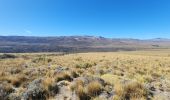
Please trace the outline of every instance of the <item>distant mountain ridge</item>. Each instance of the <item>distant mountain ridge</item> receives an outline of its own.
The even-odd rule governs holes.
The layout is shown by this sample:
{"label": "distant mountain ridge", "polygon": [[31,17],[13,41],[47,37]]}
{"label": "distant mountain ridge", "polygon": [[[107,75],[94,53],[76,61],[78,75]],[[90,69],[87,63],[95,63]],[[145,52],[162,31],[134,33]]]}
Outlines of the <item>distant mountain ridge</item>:
{"label": "distant mountain ridge", "polygon": [[99,36],[68,36],[48,37],[44,37],[26,36],[0,36],[0,52],[3,53],[12,53],[17,52],[15,53],[24,52],[82,52],[101,51],[118,51],[122,50],[124,51],[145,49],[166,48],[170,48],[170,39],[159,38],[143,40],[137,39],[132,39],[128,38],[123,39],[119,38],[107,38]]}

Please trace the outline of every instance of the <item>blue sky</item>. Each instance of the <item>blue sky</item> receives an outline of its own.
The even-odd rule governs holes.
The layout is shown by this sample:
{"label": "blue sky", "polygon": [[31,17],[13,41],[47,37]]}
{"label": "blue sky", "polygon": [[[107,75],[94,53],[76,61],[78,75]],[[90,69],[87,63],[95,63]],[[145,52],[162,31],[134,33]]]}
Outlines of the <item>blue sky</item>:
{"label": "blue sky", "polygon": [[0,35],[11,35],[34,36],[58,36],[65,35],[63,36],[72,35],[88,35],[101,36],[113,38],[138,38],[142,39],[149,38],[155,38],[159,37],[164,38],[170,38],[170,0],[0,0]]}

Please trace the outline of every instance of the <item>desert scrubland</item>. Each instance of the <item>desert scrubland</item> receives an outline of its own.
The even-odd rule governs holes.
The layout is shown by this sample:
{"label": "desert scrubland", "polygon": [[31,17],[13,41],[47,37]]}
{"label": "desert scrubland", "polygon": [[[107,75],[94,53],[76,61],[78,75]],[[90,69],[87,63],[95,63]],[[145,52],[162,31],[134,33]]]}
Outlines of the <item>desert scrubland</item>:
{"label": "desert scrubland", "polygon": [[107,52],[78,53],[70,54],[46,53],[38,53],[0,54],[0,100],[65,100],[170,100],[170,50],[149,50],[147,51]]}

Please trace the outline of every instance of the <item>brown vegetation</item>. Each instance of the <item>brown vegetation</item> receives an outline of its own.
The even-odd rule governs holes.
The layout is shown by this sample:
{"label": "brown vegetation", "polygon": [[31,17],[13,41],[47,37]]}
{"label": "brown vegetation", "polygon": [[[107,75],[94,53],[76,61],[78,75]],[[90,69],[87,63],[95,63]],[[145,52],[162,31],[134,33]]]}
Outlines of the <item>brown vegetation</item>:
{"label": "brown vegetation", "polygon": [[4,91],[0,95],[0,99],[5,100],[12,98],[23,99],[29,99],[27,98],[36,99],[59,99],[63,100],[65,98],[73,100],[88,100],[92,99],[97,100],[142,100],[157,100],[159,96],[159,100],[169,100],[170,88],[170,60],[169,56],[170,52],[166,51],[136,51],[132,52],[119,52],[97,53],[83,53],[63,55],[58,56],[51,54],[11,54],[16,56],[13,58],[0,59],[0,91]]}

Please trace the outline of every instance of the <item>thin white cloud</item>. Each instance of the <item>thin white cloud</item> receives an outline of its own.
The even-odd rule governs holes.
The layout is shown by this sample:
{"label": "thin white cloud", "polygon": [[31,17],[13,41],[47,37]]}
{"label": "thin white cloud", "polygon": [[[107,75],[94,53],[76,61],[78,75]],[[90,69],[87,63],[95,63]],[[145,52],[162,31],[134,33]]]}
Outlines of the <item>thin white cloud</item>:
{"label": "thin white cloud", "polygon": [[28,30],[25,30],[26,33],[31,34],[32,34],[32,31]]}

